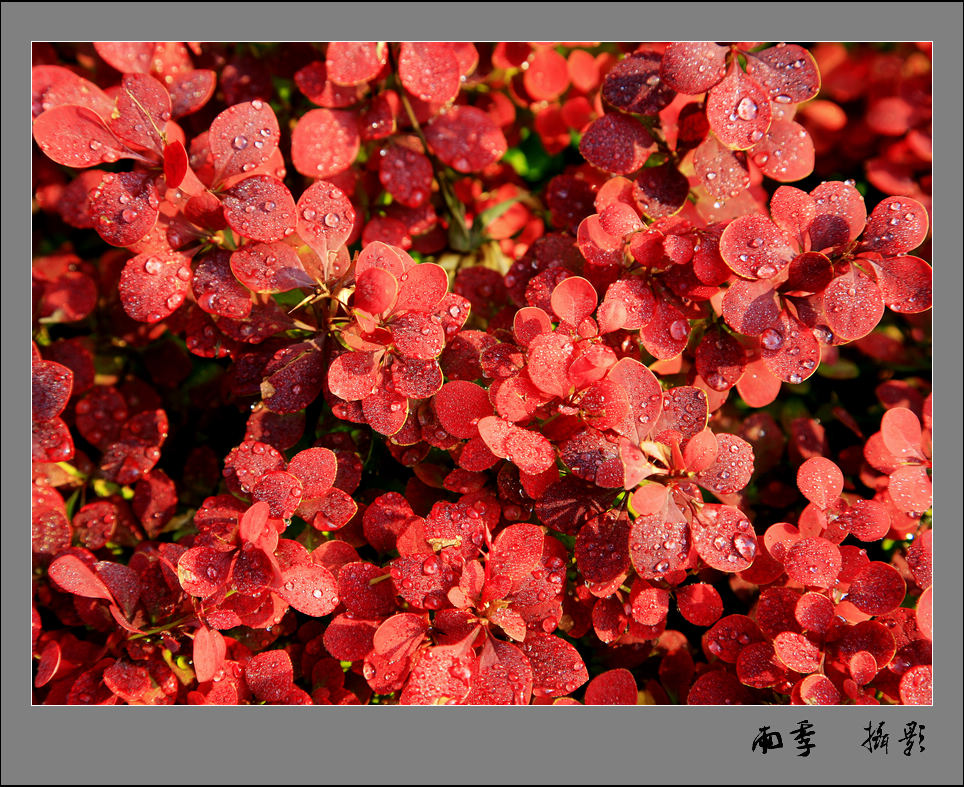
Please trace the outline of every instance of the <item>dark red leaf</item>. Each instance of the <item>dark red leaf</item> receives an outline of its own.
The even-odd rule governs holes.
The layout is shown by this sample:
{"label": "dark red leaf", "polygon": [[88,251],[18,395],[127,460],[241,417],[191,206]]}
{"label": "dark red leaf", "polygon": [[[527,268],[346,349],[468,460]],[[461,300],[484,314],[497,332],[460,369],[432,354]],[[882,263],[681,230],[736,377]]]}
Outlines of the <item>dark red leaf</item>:
{"label": "dark red leaf", "polygon": [[618,62],[607,72],[602,85],[602,97],[606,102],[626,112],[634,114],[655,115],[671,103],[677,93],[660,76],[662,57],[654,52],[636,52]]}
{"label": "dark red leaf", "polygon": [[504,134],[487,113],[475,107],[467,106],[454,106],[446,112],[434,118],[424,131],[429,147],[442,162],[463,173],[477,172],[501,159],[508,147]]}
{"label": "dark red leaf", "polygon": [[608,114],[593,121],[584,133],[579,148],[582,155],[590,164],[604,171],[620,175],[627,175],[637,171],[646,162],[653,145],[653,139],[644,126],[632,117],[618,114]]}
{"label": "dark red leaf", "polygon": [[635,181],[633,194],[635,203],[643,214],[651,219],[655,219],[673,215],[680,211],[686,202],[689,192],[689,182],[676,167],[670,164],[665,164],[655,167],[647,167],[641,170]]}

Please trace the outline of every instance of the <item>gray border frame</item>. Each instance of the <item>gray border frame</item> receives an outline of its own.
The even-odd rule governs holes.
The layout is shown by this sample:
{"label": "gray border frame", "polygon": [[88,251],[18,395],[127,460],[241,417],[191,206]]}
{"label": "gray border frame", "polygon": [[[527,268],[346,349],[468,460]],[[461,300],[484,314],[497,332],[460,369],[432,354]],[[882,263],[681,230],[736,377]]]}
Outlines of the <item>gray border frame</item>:
{"label": "gray border frame", "polygon": [[[960,612],[946,580],[960,572],[961,534],[949,521],[940,531],[935,561],[947,591],[937,599],[940,636],[934,647],[940,692],[931,708],[679,708],[483,709],[255,708],[182,710],[32,708],[24,674],[29,591],[22,556],[29,547],[29,467],[22,461],[29,442],[29,297],[30,216],[25,187],[30,181],[29,124],[29,45],[31,40],[153,39],[248,40],[524,40],[722,39],[797,40],[934,40],[935,135],[934,224],[944,229],[934,237],[935,278],[934,321],[946,325],[933,344],[948,364],[935,364],[933,383],[943,391],[935,405],[941,438],[937,442],[936,511],[943,511],[960,479],[961,417],[949,396],[950,384],[960,378],[960,357],[946,338],[960,330],[960,252],[951,246],[949,227],[959,227],[961,170],[961,5],[957,3],[720,3],[556,3],[419,4],[275,3],[216,4],[3,3],[3,91],[10,108],[4,122],[3,169],[4,265],[3,356],[14,371],[3,391],[3,481],[8,542],[4,551],[4,674],[11,676],[3,696],[2,783],[248,782],[493,782],[634,782],[855,783],[961,783],[961,685],[952,675],[961,657],[960,635],[948,618]],[[885,719],[892,737],[890,754],[870,754],[859,747],[865,724]],[[797,758],[786,733],[803,717],[815,723],[815,750],[808,759]],[[904,757],[896,743],[907,720],[926,724],[926,752]],[[753,734],[763,724],[784,731],[785,748],[763,756],[749,749]]]}

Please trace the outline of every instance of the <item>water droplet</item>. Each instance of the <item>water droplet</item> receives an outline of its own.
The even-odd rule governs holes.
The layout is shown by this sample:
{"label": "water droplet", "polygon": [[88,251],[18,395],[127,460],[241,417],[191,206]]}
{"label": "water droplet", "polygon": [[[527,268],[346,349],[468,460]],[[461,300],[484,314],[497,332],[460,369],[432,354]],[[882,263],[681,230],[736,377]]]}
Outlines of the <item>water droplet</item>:
{"label": "water droplet", "polygon": [[705,174],[705,179],[709,181],[715,180],[717,176],[717,173],[710,171]]}
{"label": "water droplet", "polygon": [[777,330],[773,328],[768,328],[762,333],[761,338],[762,343],[765,348],[772,351],[778,350],[783,346],[784,340],[782,334]]}
{"label": "water droplet", "polygon": [[787,95],[783,94],[779,94],[773,99],[776,103],[787,104],[791,103],[792,101],[791,97]]}
{"label": "water droplet", "polygon": [[672,337],[677,340],[682,340],[688,337],[690,330],[689,321],[681,319],[673,322],[669,328],[669,332]]}
{"label": "water droplet", "polygon": [[305,207],[302,212],[302,217],[306,220],[310,221],[314,219],[317,215],[315,210],[309,207]]}
{"label": "water droplet", "polygon": [[797,373],[792,373],[789,377],[789,382],[795,384],[799,384],[803,379],[801,375]]}
{"label": "water droplet", "polygon": [[768,264],[763,264],[756,269],[756,274],[759,278],[764,279],[772,277],[776,273],[776,269],[772,265]]}
{"label": "water droplet", "polygon": [[312,592],[312,596],[317,599],[321,598],[323,594],[321,589],[316,588]]}
{"label": "water droplet", "polygon": [[756,545],[755,540],[743,534],[739,534],[733,537],[733,546],[742,557],[747,560],[753,560],[756,554]]}
{"label": "water droplet", "polygon": [[742,99],[737,106],[737,113],[742,120],[749,121],[754,120],[758,114],[758,107],[755,101],[751,98],[747,96]]}
{"label": "water droplet", "polygon": [[425,575],[434,575],[439,571],[438,559],[433,556],[428,558],[423,562],[422,569],[422,573]]}
{"label": "water droplet", "polygon": [[184,295],[181,293],[177,293],[171,295],[166,302],[168,308],[173,310],[177,308],[184,300]]}
{"label": "water droplet", "polygon": [[245,149],[248,145],[248,139],[242,135],[237,135],[232,141],[232,146],[234,149],[239,151]]}
{"label": "water droplet", "polygon": [[657,573],[662,573],[666,572],[669,568],[669,562],[665,560],[661,560],[653,567]]}
{"label": "water droplet", "polygon": [[328,212],[324,217],[324,222],[327,227],[333,228],[337,226],[340,222],[340,217],[336,214],[332,212]]}
{"label": "water droplet", "polygon": [[254,99],[251,103],[252,107],[256,110],[261,110],[264,105],[263,101],[260,99]]}
{"label": "water droplet", "polygon": [[129,223],[135,220],[139,214],[136,210],[128,208],[123,210],[121,214],[121,219],[125,222]]}

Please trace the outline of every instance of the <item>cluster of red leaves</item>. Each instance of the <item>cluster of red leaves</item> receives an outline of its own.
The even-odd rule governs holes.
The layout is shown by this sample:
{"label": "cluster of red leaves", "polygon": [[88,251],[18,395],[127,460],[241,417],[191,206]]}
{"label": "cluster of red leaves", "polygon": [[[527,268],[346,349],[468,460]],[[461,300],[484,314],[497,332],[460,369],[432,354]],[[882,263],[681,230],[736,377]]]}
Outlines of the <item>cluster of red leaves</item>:
{"label": "cluster of red leaves", "polygon": [[[921,341],[931,298],[931,265],[914,253],[929,237],[923,149],[931,114],[918,51],[896,87],[868,86],[867,132],[895,138],[866,176],[884,195],[869,213],[855,181],[787,186],[817,172],[838,103],[861,99],[851,64],[834,47],[692,42],[635,45],[358,42],[267,47],[259,59],[217,46],[149,42],[36,47],[32,82],[37,214],[96,252],[50,247],[34,259],[33,450],[34,645],[36,701],[51,704],[348,704],[925,703],[931,701],[931,400],[927,381],[886,367],[930,368],[900,340]],[[857,418],[840,402],[783,403],[781,387],[805,397],[821,379],[847,379],[850,344],[860,349],[879,401]],[[543,179],[507,163],[535,146],[559,163]],[[896,171],[916,185],[890,189]]]}

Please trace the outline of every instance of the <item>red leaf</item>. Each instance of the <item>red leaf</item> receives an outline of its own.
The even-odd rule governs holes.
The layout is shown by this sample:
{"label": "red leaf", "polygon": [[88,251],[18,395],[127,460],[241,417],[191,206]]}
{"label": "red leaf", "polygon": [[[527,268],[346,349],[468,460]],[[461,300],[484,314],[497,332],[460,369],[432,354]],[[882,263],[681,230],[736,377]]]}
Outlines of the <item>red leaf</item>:
{"label": "red leaf", "polygon": [[928,665],[919,665],[907,670],[900,679],[899,690],[901,702],[906,705],[933,705],[932,680],[932,667]]}
{"label": "red leaf", "polygon": [[584,700],[586,705],[636,705],[638,688],[635,679],[630,671],[624,668],[616,668],[597,675],[586,687]]}
{"label": "red leaf", "polygon": [[53,561],[48,568],[48,574],[57,586],[66,592],[87,598],[102,599],[113,603],[114,599],[106,584],[82,561],[73,555],[62,555]]}
{"label": "red leaf", "polygon": [[842,561],[840,550],[836,545],[821,537],[812,537],[798,540],[788,549],[785,560],[786,569],[790,578],[805,585],[828,588],[834,586],[842,567]]}
{"label": "red leaf", "polygon": [[886,257],[898,256],[914,249],[922,243],[927,235],[929,224],[927,212],[919,202],[908,197],[888,197],[877,205],[872,212],[865,230],[863,248],[875,251]]}
{"label": "red leaf", "polygon": [[434,174],[431,162],[422,152],[398,145],[391,145],[382,151],[383,155],[379,159],[379,180],[396,201],[405,206],[416,208],[425,203],[431,195]]}
{"label": "red leaf", "polygon": [[794,44],[780,44],[747,56],[747,73],[768,91],[770,99],[779,104],[795,104],[810,100],[816,96],[820,88],[821,81],[818,67],[813,55],[801,46]]}
{"label": "red leaf", "polygon": [[226,643],[222,634],[218,631],[202,626],[194,634],[193,653],[193,663],[197,680],[200,684],[211,681],[215,678],[223,665],[226,653]]}
{"label": "red leaf", "polygon": [[293,566],[283,573],[283,583],[277,593],[296,610],[312,617],[322,617],[331,613],[339,605],[338,588],[335,578],[327,568],[313,563],[306,563]]}
{"label": "red leaf", "polygon": [[714,136],[708,136],[695,149],[693,155],[693,163],[695,171],[701,183],[711,197],[720,202],[737,197],[751,184],[745,153],[731,150],[723,144]]}
{"label": "red leaf", "polygon": [[703,506],[693,527],[694,545],[699,556],[710,566],[724,572],[734,572],[746,570],[753,562],[757,554],[757,542],[752,526],[740,510],[731,506],[709,504]]}
{"label": "red leaf", "polygon": [[[280,241],[268,243],[259,243],[247,244],[230,255],[230,269],[240,282],[251,291],[263,293],[286,292],[296,288],[313,286],[315,282],[304,268],[301,260],[296,251],[289,245]],[[219,293],[218,300],[226,300],[225,293]],[[198,303],[203,309],[206,305],[201,298]],[[236,318],[237,314],[225,315]]]}
{"label": "red leaf", "polygon": [[144,172],[126,172],[117,174],[109,173],[104,174],[100,183],[90,191],[90,214],[93,219],[94,227],[104,240],[115,246],[129,246],[142,239],[154,228],[158,217],[159,195],[152,175]]}
{"label": "red leaf", "polygon": [[775,657],[773,645],[767,642],[749,644],[741,650],[736,662],[736,671],[741,683],[755,689],[763,689],[772,687],[784,681],[787,676],[787,671],[779,663]]}
{"label": "red leaf", "polygon": [[136,156],[110,130],[102,118],[94,111],[82,106],[69,104],[54,107],[44,112],[34,121],[33,134],[41,150],[56,163],[72,167],[83,168],[116,161],[120,158]]}
{"label": "red leaf", "polygon": [[770,279],[785,268],[795,256],[788,236],[767,218],[759,215],[739,216],[728,224],[720,239],[719,250],[726,264],[737,274],[748,279]]}
{"label": "red leaf", "polygon": [[60,415],[64,410],[70,398],[73,388],[73,373],[69,368],[53,361],[36,360],[32,365],[32,411],[34,419],[40,421],[48,421]]}
{"label": "red leaf", "polygon": [[565,92],[569,85],[570,80],[567,62],[565,58],[551,47],[546,47],[537,50],[532,56],[528,63],[528,67],[523,75],[523,82],[527,93],[535,101],[550,101],[559,97]]}
{"label": "red leaf", "polygon": [[667,572],[679,570],[685,565],[690,549],[690,529],[683,516],[668,495],[666,504],[661,512],[637,517],[632,526],[629,544],[630,556],[633,566],[643,579],[662,579]]}
{"label": "red leaf", "polygon": [[877,275],[877,283],[880,288],[884,302],[892,310],[901,313],[918,313],[930,309],[932,304],[932,284],[933,272],[931,266],[920,258],[911,256],[902,256],[871,262]]}
{"label": "red leaf", "polygon": [[335,455],[329,448],[315,447],[298,452],[291,460],[287,467],[287,471],[299,479],[303,486],[303,498],[308,499],[321,497],[332,487],[337,471],[337,459]]}
{"label": "red leaf", "polygon": [[343,86],[352,86],[362,84],[375,78],[387,62],[389,46],[385,43],[373,42],[336,42],[329,43],[325,61],[329,78],[333,83]]}
{"label": "red leaf", "polygon": [[839,498],[843,491],[844,481],[843,473],[835,463],[823,457],[810,457],[799,468],[797,474],[797,483],[802,494],[810,501],[823,509],[828,509]]}
{"label": "red leaf", "polygon": [[810,226],[811,250],[819,252],[848,243],[859,235],[864,228],[866,221],[866,210],[863,198],[852,184],[835,181],[823,183],[812,190],[810,194],[816,207],[816,215]]}
{"label": "red leaf", "polygon": [[674,215],[682,209],[689,195],[689,182],[676,166],[664,164],[656,167],[647,167],[641,170],[635,181],[633,193],[634,201],[644,215],[651,219],[655,219]]}
{"label": "red leaf", "polygon": [[800,180],[810,174],[814,170],[815,159],[814,142],[804,127],[792,120],[774,120],[765,136],[750,150],[750,158],[760,169],[764,175],[780,182],[790,182]]}
{"label": "red leaf", "polygon": [[329,251],[335,251],[345,243],[351,234],[355,218],[355,211],[349,199],[341,189],[325,181],[316,181],[304,191],[297,203],[297,232],[321,257],[324,266]]}
{"label": "red leaf", "polygon": [[204,546],[197,546],[189,549],[183,553],[178,561],[177,568],[178,579],[181,586],[188,594],[204,598],[211,595],[224,586],[228,579],[231,567],[232,553],[220,551]]}
{"label": "red leaf", "polygon": [[283,650],[273,650],[259,653],[251,658],[245,667],[244,673],[245,681],[257,699],[269,702],[281,702],[286,698],[293,684],[294,672],[289,654]]}
{"label": "red leaf", "polygon": [[267,175],[257,175],[238,181],[224,193],[223,200],[224,217],[230,226],[243,237],[262,242],[278,241],[294,232],[296,224],[295,203],[288,189],[281,180]]}
{"label": "red leaf", "polygon": [[668,45],[663,55],[660,70],[663,80],[673,89],[685,94],[694,95],[704,93],[724,79],[727,48],[712,42],[675,42]]}
{"label": "red leaf", "polygon": [[529,524],[515,524],[507,527],[499,533],[491,549],[489,559],[489,570],[492,576],[505,575],[510,579],[515,589],[537,566],[541,558],[545,536],[539,527]]}
{"label": "red leaf", "polygon": [[692,624],[700,626],[710,626],[719,618],[723,610],[723,604],[718,591],[711,585],[702,583],[683,586],[676,593],[679,610],[682,616]]}
{"label": "red leaf", "polygon": [[898,509],[916,517],[931,507],[933,500],[932,483],[924,468],[919,466],[904,466],[897,469],[890,474],[887,491],[888,495]]}
{"label": "red leaf", "polygon": [[814,374],[821,357],[820,346],[812,331],[786,311],[781,311],[777,320],[760,334],[760,340],[762,347],[762,359],[768,370],[778,379],[794,384],[798,384]]}
{"label": "red leaf", "polygon": [[521,645],[522,651],[529,661],[533,671],[533,695],[538,696],[560,696],[572,693],[588,680],[588,673],[585,665],[577,650],[569,643],[558,637],[540,632],[530,631]]}
{"label": "red leaf", "polygon": [[376,432],[388,436],[396,434],[404,425],[408,417],[408,399],[395,391],[380,390],[362,399],[362,408],[365,418],[369,424]]}
{"label": "red leaf", "polygon": [[126,263],[120,276],[119,291],[124,309],[130,317],[141,322],[155,323],[171,315],[184,301],[193,276],[187,257],[176,252],[159,254],[147,253],[135,256]]}
{"label": "red leaf", "polygon": [[762,140],[770,124],[771,114],[769,97],[756,81],[747,76],[734,60],[727,75],[709,94],[706,105],[706,114],[711,128],[724,144],[733,149],[746,149]]}
{"label": "red leaf", "polygon": [[590,282],[581,277],[572,276],[559,283],[554,289],[551,296],[551,303],[553,311],[564,322],[576,327],[594,312],[597,304],[597,294]]}
{"label": "red leaf", "polygon": [[[395,312],[399,313],[405,311],[430,312],[439,306],[448,289],[448,275],[442,267],[433,263],[424,262],[410,267],[398,277],[400,283],[398,297],[395,306]],[[448,308],[462,311],[455,305]],[[449,313],[450,318],[456,316]]]}
{"label": "red leaf", "polygon": [[440,325],[422,312],[408,312],[393,320],[390,327],[392,339],[399,354],[406,357],[421,360],[435,359],[439,356],[445,345],[445,333]]}
{"label": "red leaf", "polygon": [[461,72],[453,45],[449,43],[437,42],[404,42],[399,50],[398,74],[403,86],[413,95],[426,102],[444,104],[454,99],[458,94],[461,84]]}
{"label": "red leaf", "polygon": [[348,169],[354,161],[360,148],[360,136],[357,114],[351,110],[321,108],[308,111],[299,119],[292,133],[291,144],[292,163],[298,172],[310,178],[329,178]]}
{"label": "red leaf", "polygon": [[824,293],[824,306],[828,325],[837,337],[848,340],[860,339],[868,334],[877,326],[884,311],[883,297],[877,284],[868,276],[851,264],[843,274],[835,278],[827,287]]}
{"label": "red leaf", "polygon": [[280,132],[276,116],[270,106],[259,98],[252,101],[234,105],[223,111],[212,121],[208,138],[215,173],[214,184],[220,183],[236,175],[250,171],[268,160],[278,147]]}
{"label": "red leaf", "polygon": [[903,601],[906,591],[905,583],[897,569],[890,565],[880,562],[871,562],[853,579],[846,599],[861,611],[871,615],[881,615],[898,608]]}
{"label": "red leaf", "polygon": [[[111,130],[119,137],[137,147],[148,149],[163,155],[165,142],[164,135],[166,124],[171,118],[172,107],[170,94],[163,84],[147,74],[133,74],[129,73],[124,76],[117,97],[115,114],[110,121]],[[173,188],[178,184],[170,184]]]}
{"label": "red leaf", "polygon": [[375,391],[377,384],[377,373],[378,367],[375,361],[373,353],[349,352],[338,356],[331,364],[328,371],[328,384],[332,393],[342,399],[353,401],[361,400]]}

